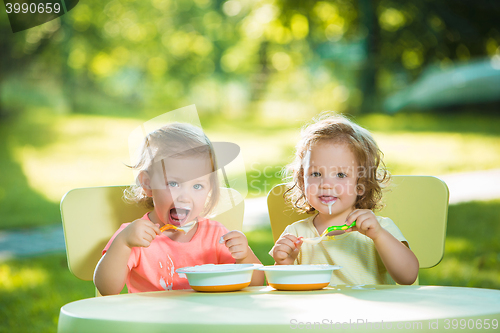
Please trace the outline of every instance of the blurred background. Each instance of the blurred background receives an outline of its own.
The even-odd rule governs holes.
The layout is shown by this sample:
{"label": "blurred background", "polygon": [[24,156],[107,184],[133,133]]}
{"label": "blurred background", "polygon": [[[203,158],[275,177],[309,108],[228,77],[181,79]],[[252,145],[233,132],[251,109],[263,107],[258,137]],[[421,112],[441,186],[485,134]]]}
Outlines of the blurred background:
{"label": "blurred background", "polygon": [[[342,112],[372,132],[385,155],[385,162],[392,174],[459,175],[467,185],[484,171],[500,169],[500,2],[485,0],[399,0],[284,1],[280,0],[160,0],[142,1],[120,0],[86,0],[62,17],[26,31],[13,34],[5,11],[0,14],[0,218],[0,240],[11,233],[60,226],[59,203],[65,192],[77,187],[131,184],[134,180],[128,164],[128,134],[143,122],[168,111],[195,103],[204,129],[213,141],[233,141],[241,146],[249,189],[248,199],[263,197],[274,184],[280,183],[280,170],[291,160],[301,127],[324,110]],[[55,331],[60,307],[70,301],[93,296],[93,283],[79,281],[68,272],[64,251],[41,252],[34,255],[0,257],[0,331]],[[421,272],[420,284],[500,288],[500,246],[496,237],[500,232],[500,201],[467,197],[450,205],[445,257],[437,267]],[[251,244],[265,265],[273,262],[266,252],[272,247],[271,229],[259,223],[247,232]]]}

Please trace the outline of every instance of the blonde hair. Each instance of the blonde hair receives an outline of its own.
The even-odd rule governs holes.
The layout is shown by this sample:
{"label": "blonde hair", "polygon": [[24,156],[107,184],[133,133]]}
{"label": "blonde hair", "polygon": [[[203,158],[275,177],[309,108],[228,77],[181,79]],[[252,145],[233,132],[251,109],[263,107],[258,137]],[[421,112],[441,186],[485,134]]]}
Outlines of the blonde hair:
{"label": "blonde hair", "polygon": [[208,201],[201,215],[205,216],[211,213],[216,206],[220,196],[219,184],[217,174],[217,167],[214,150],[211,142],[201,129],[193,125],[182,123],[171,123],[160,128],[148,134],[142,144],[139,153],[138,161],[129,167],[137,171],[136,185],[131,186],[124,191],[124,199],[129,202],[139,203],[149,209],[154,209],[153,199],[147,196],[139,181],[139,176],[141,172],[147,172],[151,177],[153,172],[153,163],[158,161],[163,158],[176,158],[190,156],[206,155],[210,159],[213,171],[210,175],[210,182],[211,188]]}
{"label": "blonde hair", "polygon": [[295,160],[285,168],[285,180],[289,180],[288,189],[283,196],[297,211],[311,213],[316,210],[308,203],[304,191],[304,173],[303,162],[307,151],[317,143],[326,141],[347,144],[356,158],[362,172],[357,172],[357,189],[364,188],[363,194],[357,196],[354,208],[375,210],[381,208],[382,189],[385,183],[389,181],[390,176],[382,159],[383,155],[372,136],[367,130],[354,123],[342,115],[327,112],[322,114],[315,122],[304,128],[301,133],[301,138],[296,147]]}

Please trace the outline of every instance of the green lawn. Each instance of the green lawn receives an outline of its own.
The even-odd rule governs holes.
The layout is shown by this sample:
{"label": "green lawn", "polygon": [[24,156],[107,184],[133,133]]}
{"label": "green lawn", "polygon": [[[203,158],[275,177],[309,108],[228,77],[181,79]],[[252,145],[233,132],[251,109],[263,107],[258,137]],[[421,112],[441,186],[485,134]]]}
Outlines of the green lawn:
{"label": "green lawn", "polygon": [[[0,264],[0,332],[56,332],[59,308],[69,302],[94,296],[94,288],[92,283],[79,280],[68,271],[65,254],[53,254],[39,257],[8,261]],[[443,260],[437,267],[420,271],[420,284],[427,285],[462,286],[500,289],[500,268],[498,264],[500,257],[500,245],[497,240],[500,230],[500,200],[485,202],[473,202],[450,206],[446,247]],[[270,227],[247,232],[250,245],[263,264],[274,264],[268,253],[273,244]]]}
{"label": "green lawn", "polygon": [[[0,222],[0,229],[52,224],[59,222],[59,202],[64,193],[73,188],[80,187],[129,184],[134,182],[133,174],[124,164],[129,162],[128,134],[144,121],[139,119],[77,114],[65,115],[52,114],[42,109],[34,109],[0,125],[0,140],[6,144],[0,145],[0,168],[7,177],[0,178],[0,215],[4,217]],[[467,113],[459,114],[409,114],[391,116],[378,114],[359,117],[353,119],[372,131],[385,155],[385,163],[393,174],[416,174],[439,175],[454,172],[482,170],[496,168],[500,165],[500,133],[498,129],[500,117],[492,115],[475,116]],[[239,145],[246,170],[238,171],[246,175],[250,197],[265,195],[273,185],[281,182],[280,170],[292,160],[294,147],[299,137],[302,121],[281,125],[276,121],[266,121],[257,117],[250,119],[228,119],[213,117],[208,121],[201,119],[206,131],[213,141],[231,141]]]}
{"label": "green lawn", "polygon": [[92,282],[82,281],[73,276],[68,269],[65,254],[53,254],[43,256],[16,260],[0,263],[0,332],[43,332],[52,333],[57,331],[57,325],[60,307],[69,302],[94,296],[94,287]]}
{"label": "green lawn", "polygon": [[500,289],[500,244],[497,239],[500,234],[500,200],[464,203],[450,206],[449,211],[444,259],[438,266],[422,271],[420,284],[448,285]]}
{"label": "green lawn", "polygon": [[[41,110],[32,110],[6,122],[0,123],[0,168],[4,177],[0,178],[0,229],[17,228],[60,223],[59,202],[65,192],[76,187],[125,184],[133,181],[131,172],[122,164],[128,162],[127,135],[144,120],[129,118],[117,118],[92,115],[54,115]],[[386,164],[393,174],[427,174],[431,175],[496,168],[500,165],[500,147],[499,116],[491,115],[477,116],[471,113],[451,114],[409,114],[371,115],[355,118],[357,122],[371,130],[385,155]],[[0,332],[55,332],[60,307],[69,302],[95,295],[92,283],[78,280],[68,270],[64,253],[0,262]],[[422,271],[420,275],[420,284],[464,286],[500,289],[499,275],[500,247],[496,237],[500,232],[500,200],[485,202],[473,202],[450,206],[445,257],[437,267]],[[266,121],[255,117],[251,119],[211,119],[203,123],[211,139],[231,141],[240,145],[245,165],[250,197],[262,196],[275,184],[280,182],[279,170],[291,160],[301,124],[297,122],[280,125],[275,121]],[[270,228],[248,232],[249,243],[264,264],[272,264],[272,258],[267,254],[273,243]]]}

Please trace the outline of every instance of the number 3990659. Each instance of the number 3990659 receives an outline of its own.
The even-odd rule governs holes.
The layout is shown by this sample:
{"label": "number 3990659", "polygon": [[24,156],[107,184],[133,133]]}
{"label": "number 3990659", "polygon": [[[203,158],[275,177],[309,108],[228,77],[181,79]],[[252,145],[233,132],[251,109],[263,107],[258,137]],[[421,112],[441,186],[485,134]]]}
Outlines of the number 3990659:
{"label": "number 3990659", "polygon": [[8,14],[13,13],[33,13],[31,14],[38,13],[59,13],[61,10],[61,5],[58,3],[39,3],[37,4],[33,3],[27,4],[29,3],[24,3],[20,4],[18,3],[11,4],[13,3],[6,3],[6,9]]}

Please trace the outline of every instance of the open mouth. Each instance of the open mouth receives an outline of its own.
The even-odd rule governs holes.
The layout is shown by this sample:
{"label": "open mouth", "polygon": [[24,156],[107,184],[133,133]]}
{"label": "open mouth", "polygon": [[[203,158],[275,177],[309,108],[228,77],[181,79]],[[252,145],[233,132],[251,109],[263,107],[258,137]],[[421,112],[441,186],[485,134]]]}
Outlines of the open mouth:
{"label": "open mouth", "polygon": [[179,208],[172,208],[169,213],[169,219],[171,224],[176,225],[181,225],[186,221],[190,211],[189,209]]}
{"label": "open mouth", "polygon": [[331,203],[336,201],[337,199],[337,197],[333,196],[321,195],[323,196],[319,196],[319,198],[322,203],[327,205]]}

